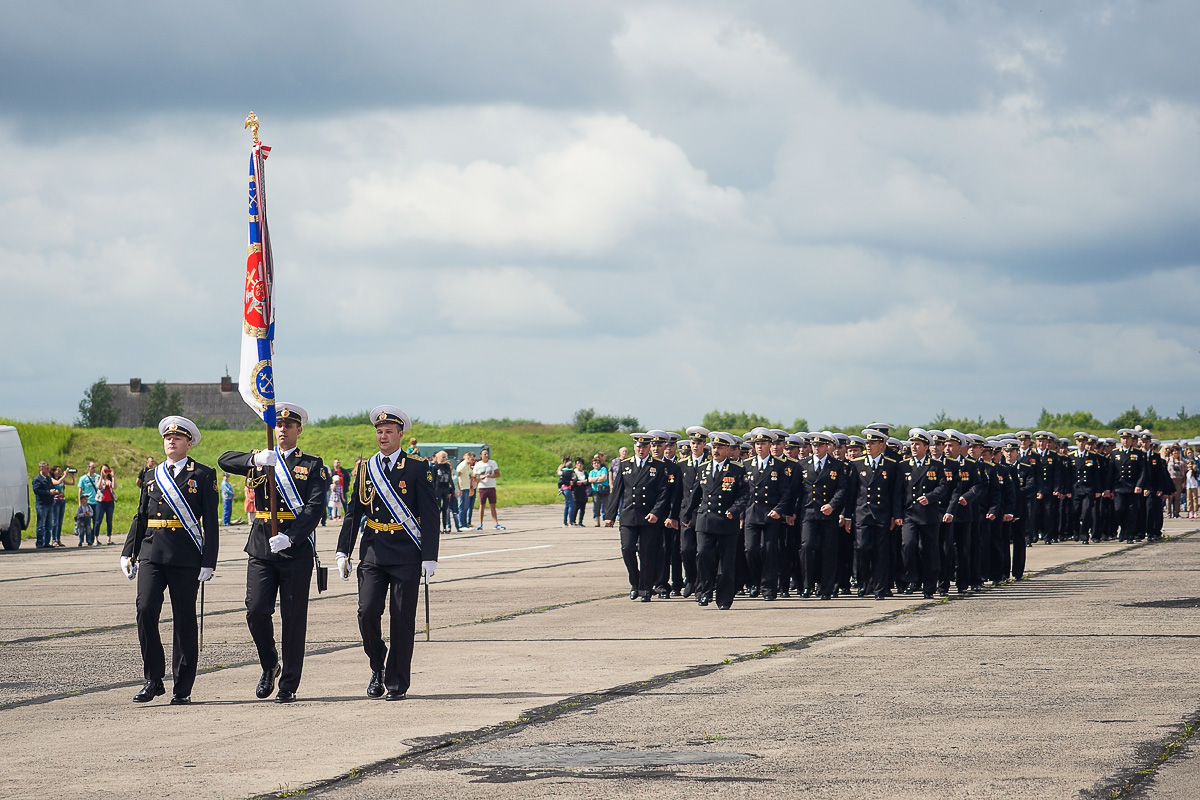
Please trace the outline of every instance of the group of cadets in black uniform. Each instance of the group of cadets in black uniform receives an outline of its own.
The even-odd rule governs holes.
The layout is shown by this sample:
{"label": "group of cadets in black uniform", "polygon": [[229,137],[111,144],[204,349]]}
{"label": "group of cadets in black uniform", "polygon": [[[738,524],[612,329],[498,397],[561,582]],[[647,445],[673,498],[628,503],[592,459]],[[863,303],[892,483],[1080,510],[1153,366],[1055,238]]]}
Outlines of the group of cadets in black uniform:
{"label": "group of cadets in black uniform", "polygon": [[[353,572],[352,556],[358,542],[359,627],[372,672],[366,696],[403,701],[409,688],[419,582],[435,573],[439,543],[437,506],[428,462],[400,451],[401,435],[411,426],[407,414],[393,406],[379,406],[370,413],[381,450],[376,457],[381,478],[390,488],[387,503],[362,462],[356,470],[337,547],[337,569],[345,581]],[[248,554],[246,617],[263,672],[255,691],[257,698],[269,698],[278,679],[277,703],[295,702],[304,660],[309,592],[316,557],[313,534],[324,512],[328,475],[320,457],[301,451],[297,441],[308,414],[296,404],[277,403],[276,447],[260,451],[223,453],[217,462],[226,472],[247,476],[257,507],[244,551]],[[146,683],[133,699],[141,704],[164,694],[165,656],[159,633],[159,617],[166,592],[170,591],[174,632],[172,705],[190,704],[199,651],[197,596],[200,584],[212,577],[219,553],[216,471],[186,456],[189,448],[200,441],[200,430],[188,419],[170,415],[159,424],[168,457],[158,472],[147,476],[121,559],[122,572],[137,583],[137,623]],[[172,482],[198,526],[190,532],[164,492],[162,481]],[[391,649],[383,642],[381,617],[390,599]],[[279,600],[283,651],[276,647],[272,618]],[[404,520],[393,518],[393,506]]]}
{"label": "group of cadets in black uniform", "polygon": [[606,515],[609,525],[619,518],[622,555],[629,575],[631,599],[649,602],[653,597],[694,596],[699,605],[728,609],[738,593],[771,601],[797,593],[802,597],[870,594],[880,601],[897,593],[948,596],[952,584],[960,594],[1024,577],[1026,547],[1039,543],[1155,540],[1162,535],[1164,497],[1175,490],[1151,433],[1121,429],[1118,442],[1077,431],[1074,445],[1048,431],[1020,431],[991,438],[949,430],[911,429],[907,443],[890,436],[891,426],[876,422],[856,436],[826,432],[796,433],[757,427],[742,437],[693,425],[681,447],[679,434],[658,430],[632,434],[636,455],[615,465]]}

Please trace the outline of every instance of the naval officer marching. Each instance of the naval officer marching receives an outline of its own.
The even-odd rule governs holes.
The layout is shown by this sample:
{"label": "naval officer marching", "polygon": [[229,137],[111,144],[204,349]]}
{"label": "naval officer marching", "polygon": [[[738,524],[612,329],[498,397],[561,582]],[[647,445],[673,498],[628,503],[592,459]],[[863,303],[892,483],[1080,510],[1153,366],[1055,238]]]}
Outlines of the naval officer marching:
{"label": "naval officer marching", "polygon": [[170,590],[173,632],[173,684],[172,705],[190,704],[199,655],[196,601],[200,583],[212,578],[218,555],[218,500],[216,471],[190,458],[187,451],[201,440],[200,432],[193,422],[181,416],[167,416],[158,425],[164,444],[165,459],[142,484],[138,506],[119,562],[127,579],[137,580],[136,621],[146,683],[132,700],[143,703],[164,694],[165,656],[158,626],[165,591]]}
{"label": "naval officer marching", "polygon": [[[256,511],[245,550],[249,557],[247,566],[246,621],[257,649],[263,672],[255,691],[260,700],[271,696],[278,678],[279,691],[275,701],[283,703],[295,701],[303,666],[310,584],[314,562],[315,528],[324,513],[326,488],[321,457],[300,451],[297,440],[309,415],[296,404],[276,402],[275,449],[251,452],[226,451],[218,460],[219,466],[228,473],[249,476],[248,487],[253,487]],[[282,661],[275,644],[272,619],[277,595],[281,611]],[[277,491],[279,498],[277,534],[272,537],[270,491]],[[275,488],[268,485],[268,467],[274,467]]]}
{"label": "naval officer marching", "polygon": [[[439,543],[438,508],[428,463],[419,457],[401,452],[402,435],[411,425],[408,415],[394,406],[386,405],[373,409],[370,415],[381,451],[357,466],[337,547],[337,566],[344,581],[349,579],[353,549],[363,518],[367,522],[360,547],[358,571],[359,627],[373,674],[366,691],[368,697],[404,700],[411,681],[411,667],[419,586],[422,575],[432,577],[436,569]],[[390,650],[382,641],[381,622],[385,601],[390,597]]]}

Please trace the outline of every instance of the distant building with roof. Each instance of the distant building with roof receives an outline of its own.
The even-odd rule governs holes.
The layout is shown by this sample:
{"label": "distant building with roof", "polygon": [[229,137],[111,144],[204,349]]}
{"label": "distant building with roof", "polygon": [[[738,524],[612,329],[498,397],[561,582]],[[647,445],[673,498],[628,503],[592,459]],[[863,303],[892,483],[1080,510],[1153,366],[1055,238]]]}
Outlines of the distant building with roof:
{"label": "distant building with roof", "polygon": [[[244,402],[238,390],[238,385],[227,374],[217,383],[164,383],[168,395],[178,392],[182,402],[182,414],[195,422],[202,428],[224,422],[230,429],[243,430],[256,426],[263,427],[263,422]],[[142,415],[154,383],[146,384],[139,378],[131,378],[127,384],[107,384],[112,391],[114,405],[118,411],[116,427],[142,427]]]}

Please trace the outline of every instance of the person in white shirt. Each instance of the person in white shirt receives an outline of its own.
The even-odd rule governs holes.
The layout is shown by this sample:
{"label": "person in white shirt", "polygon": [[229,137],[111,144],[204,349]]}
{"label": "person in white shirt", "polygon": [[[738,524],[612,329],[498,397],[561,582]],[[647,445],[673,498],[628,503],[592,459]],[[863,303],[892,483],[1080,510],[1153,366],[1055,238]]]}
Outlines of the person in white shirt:
{"label": "person in white shirt", "polygon": [[473,466],[473,473],[479,480],[477,487],[480,515],[480,523],[476,530],[482,530],[486,506],[490,499],[492,520],[495,530],[506,530],[498,522],[496,503],[496,481],[500,473],[497,463],[491,459],[489,449],[483,448],[480,454],[479,461]]}

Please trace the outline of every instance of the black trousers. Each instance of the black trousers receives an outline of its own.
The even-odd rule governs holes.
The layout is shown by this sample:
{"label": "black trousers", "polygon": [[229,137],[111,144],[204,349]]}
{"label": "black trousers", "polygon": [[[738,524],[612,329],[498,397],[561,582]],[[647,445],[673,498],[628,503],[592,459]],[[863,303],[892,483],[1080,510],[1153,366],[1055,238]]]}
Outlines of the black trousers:
{"label": "black trousers", "polygon": [[[974,529],[975,523],[969,519],[956,518],[954,525],[954,541],[955,561],[954,580],[957,590],[963,591],[973,585],[973,567]],[[963,512],[966,517],[970,512]]]}
{"label": "black trousers", "polygon": [[1119,527],[1119,540],[1124,541],[1133,541],[1141,538],[1144,528],[1144,505],[1142,496],[1132,493],[1116,492],[1114,496],[1114,514],[1116,523]]}
{"label": "black trousers", "polygon": [[273,617],[277,595],[280,608],[282,648],[282,671],[279,681],[279,690],[295,692],[300,683],[305,651],[309,590],[314,560],[310,557],[281,560],[266,560],[250,556],[247,564],[246,621],[258,653],[260,664],[265,672],[271,670],[281,661],[274,640]]}
{"label": "black trousers", "polygon": [[680,553],[681,563],[685,584],[689,583],[696,587],[699,578],[697,562],[697,533],[694,525],[683,528],[680,534]]}
{"label": "black trousers", "polygon": [[[837,591],[838,557],[837,518],[832,516],[825,519],[804,520],[801,525],[801,557],[805,588],[817,588],[819,581],[818,595],[833,595]],[[820,573],[818,576],[818,558],[820,563]]]}
{"label": "black trousers", "polygon": [[940,555],[939,559],[938,586],[939,592],[948,592],[950,583],[954,576],[957,557],[957,552],[955,542],[956,524],[952,522],[941,522],[939,526],[938,543]]}
{"label": "black trousers", "polygon": [[971,542],[972,540],[970,583],[974,586],[982,585],[983,577],[989,568],[988,559],[990,555],[990,539],[992,522],[982,515],[977,519],[973,519],[971,530]]}
{"label": "black trousers", "polygon": [[677,528],[667,528],[664,524],[663,529],[663,554],[656,586],[681,590],[683,585],[682,570],[682,559],[680,545],[681,530]]}
{"label": "black trousers", "polygon": [[[364,647],[372,671],[383,670],[385,687],[390,691],[407,692],[411,682],[411,660],[414,647],[415,622],[421,573],[420,564],[378,565],[360,562],[357,572],[359,596],[358,619]],[[390,650],[383,640],[381,623],[385,602],[389,604],[390,622],[389,628]]]}
{"label": "black trousers", "polygon": [[799,524],[789,525],[785,523],[782,529],[779,550],[779,591],[789,591],[793,585],[799,590],[803,588],[803,583],[801,565],[799,553],[800,547],[800,528]]}
{"label": "black trousers", "polygon": [[1083,541],[1098,540],[1101,536],[1097,522],[1098,500],[1092,491],[1082,490],[1077,488],[1073,494],[1073,502],[1075,510],[1075,515],[1078,521],[1078,536]]}
{"label": "black trousers", "polygon": [[1020,520],[1005,524],[1011,544],[1011,550],[1010,573],[1015,580],[1021,580],[1024,574],[1026,559],[1026,538],[1025,527]]}
{"label": "black trousers", "polygon": [[1161,538],[1164,524],[1164,498],[1152,494],[1145,497],[1146,515],[1145,531],[1148,538]]}
{"label": "black trousers", "polygon": [[183,567],[141,562],[137,573],[136,620],[145,680],[162,680],[165,675],[165,654],[160,635],[159,622],[165,591],[169,590],[172,610],[173,642],[172,662],[173,694],[182,697],[190,696],[195,680],[199,655],[197,605],[199,567]]}
{"label": "black trousers", "polygon": [[1046,542],[1052,541],[1058,537],[1057,514],[1057,507],[1055,503],[1055,499],[1052,494],[1045,494],[1041,499],[1037,499],[1036,495],[1030,500],[1034,530]]}
{"label": "black trousers", "polygon": [[746,521],[743,533],[748,571],[748,581],[751,586],[758,586],[764,594],[768,593],[775,594],[779,587],[779,540],[784,524],[782,520],[768,519],[761,523]]}
{"label": "black trousers", "polygon": [[886,540],[886,526],[866,525],[856,522],[854,529],[854,554],[855,576],[860,592],[871,593],[881,596],[890,589],[891,581],[890,558],[890,542]]}
{"label": "black trousers", "polygon": [[942,524],[936,521],[928,524],[920,524],[907,518],[903,524],[901,534],[903,558],[903,581],[910,587],[921,586],[923,593],[932,594],[937,588],[940,564],[939,530]]}
{"label": "black trousers", "polygon": [[622,557],[626,567],[631,589],[637,589],[642,596],[650,596],[658,579],[663,549],[663,525],[659,523],[632,526],[620,525],[620,540]]}
{"label": "black trousers", "polygon": [[735,578],[737,555],[743,548],[739,546],[741,537],[735,534],[714,534],[697,532],[697,562],[699,577],[696,587],[696,593],[698,597],[715,591],[715,602],[720,606],[730,606],[738,589]]}

